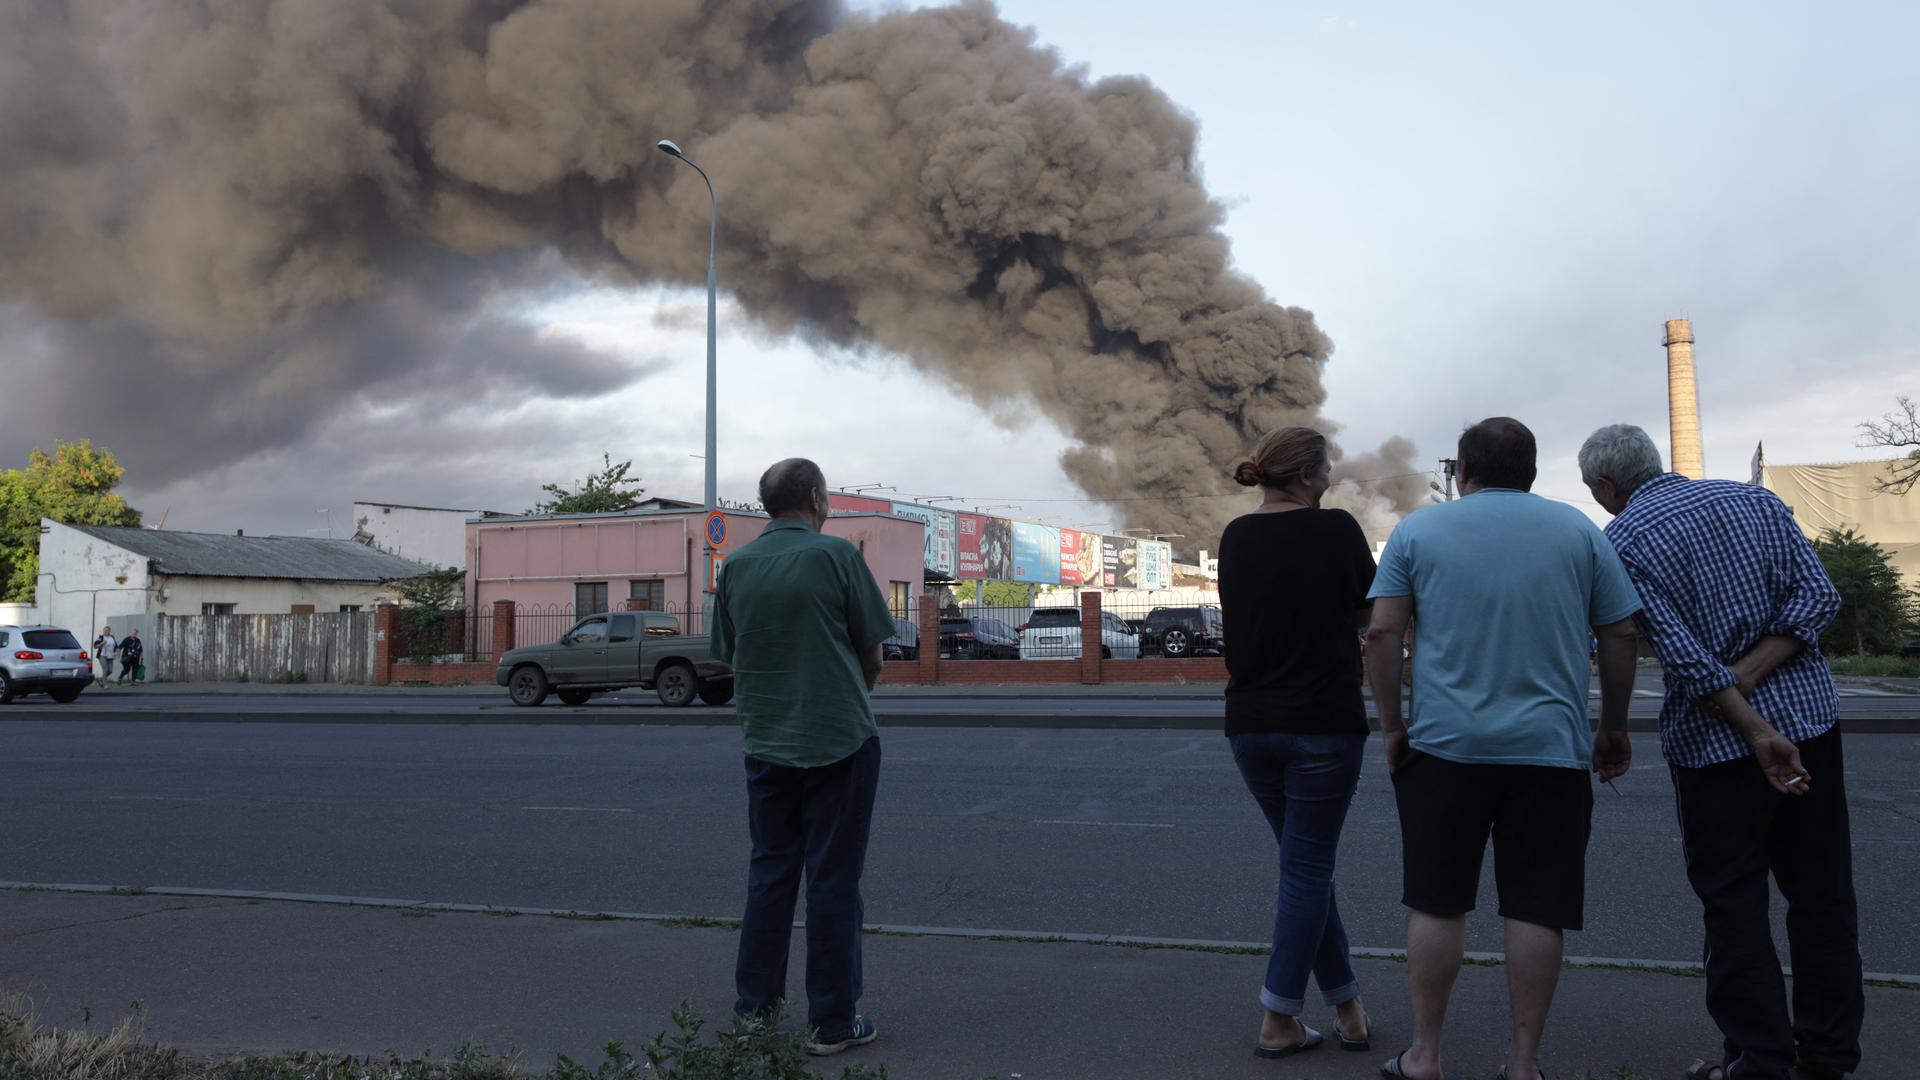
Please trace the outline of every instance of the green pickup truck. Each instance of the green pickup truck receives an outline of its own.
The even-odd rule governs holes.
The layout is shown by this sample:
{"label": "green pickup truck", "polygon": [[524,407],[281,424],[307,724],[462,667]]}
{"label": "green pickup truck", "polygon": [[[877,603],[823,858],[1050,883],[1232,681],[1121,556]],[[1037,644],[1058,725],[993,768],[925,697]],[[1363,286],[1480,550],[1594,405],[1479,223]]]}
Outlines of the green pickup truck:
{"label": "green pickup truck", "polygon": [[696,697],[710,705],[724,705],[733,698],[733,676],[729,666],[711,658],[707,638],[683,636],[677,615],[643,612],[600,613],[582,619],[555,643],[513,649],[500,656],[495,677],[517,706],[540,706],[552,692],[570,707],[586,703],[594,693],[629,687],[653,688],[666,706],[688,706]]}

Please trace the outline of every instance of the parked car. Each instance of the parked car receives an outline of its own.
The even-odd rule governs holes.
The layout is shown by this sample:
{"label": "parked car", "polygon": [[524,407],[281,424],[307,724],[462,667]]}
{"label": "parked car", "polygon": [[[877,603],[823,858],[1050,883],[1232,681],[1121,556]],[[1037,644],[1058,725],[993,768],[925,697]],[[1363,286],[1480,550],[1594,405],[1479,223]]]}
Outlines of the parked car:
{"label": "parked car", "polygon": [[1217,656],[1223,653],[1223,615],[1220,607],[1213,605],[1201,605],[1192,607],[1161,607],[1152,609],[1144,620],[1140,635],[1142,654],[1177,659],[1198,656]]}
{"label": "parked car", "polygon": [[598,692],[631,687],[655,690],[664,705],[688,706],[696,696],[709,705],[723,705],[732,699],[734,687],[731,667],[711,658],[707,636],[683,636],[678,617],[672,614],[628,612],[595,614],[580,620],[555,643],[512,649],[498,658],[496,683],[509,689],[510,699],[519,706],[538,706],[553,692],[567,705],[582,705]]}
{"label": "parked car", "polygon": [[939,645],[941,659],[1018,659],[1020,655],[1020,638],[1015,630],[999,619],[981,616],[941,618]]}
{"label": "parked car", "polygon": [[[1082,655],[1081,614],[1077,607],[1038,608],[1020,631],[1019,655],[1021,659],[1078,659]],[[1104,659],[1137,659],[1140,654],[1140,637],[1127,626],[1126,622],[1110,612],[1103,612],[1101,649]]]}
{"label": "parked car", "polygon": [[917,660],[919,655],[919,643],[918,628],[911,620],[895,617],[894,622],[896,630],[895,635],[882,642],[882,654],[884,660]]}
{"label": "parked car", "polygon": [[0,704],[11,703],[15,698],[25,694],[45,693],[56,702],[64,704],[74,702],[92,681],[91,655],[68,630],[48,625],[0,626]]}

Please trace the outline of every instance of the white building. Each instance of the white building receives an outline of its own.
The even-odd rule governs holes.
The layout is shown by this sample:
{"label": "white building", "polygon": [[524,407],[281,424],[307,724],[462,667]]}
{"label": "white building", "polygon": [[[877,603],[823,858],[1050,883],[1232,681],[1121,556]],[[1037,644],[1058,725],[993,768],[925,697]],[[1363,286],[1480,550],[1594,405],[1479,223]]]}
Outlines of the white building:
{"label": "white building", "polygon": [[355,531],[353,539],[393,555],[435,567],[464,569],[466,565],[466,522],[473,518],[502,515],[490,511],[362,502],[353,504]]}
{"label": "white building", "polygon": [[349,540],[209,534],[132,528],[68,525],[42,520],[36,613],[40,621],[67,627],[87,641],[86,633],[128,616],[324,612],[365,609],[397,597],[391,583],[420,575],[427,567]]}

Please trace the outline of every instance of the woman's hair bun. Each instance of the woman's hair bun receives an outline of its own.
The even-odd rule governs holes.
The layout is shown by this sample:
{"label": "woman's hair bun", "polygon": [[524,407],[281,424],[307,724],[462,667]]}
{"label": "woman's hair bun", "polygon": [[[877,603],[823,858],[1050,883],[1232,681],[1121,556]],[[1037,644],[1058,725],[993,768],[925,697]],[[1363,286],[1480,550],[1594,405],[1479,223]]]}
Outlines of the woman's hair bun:
{"label": "woman's hair bun", "polygon": [[1243,486],[1259,486],[1262,481],[1262,471],[1256,462],[1249,460],[1239,464],[1234,471],[1233,478],[1237,483]]}

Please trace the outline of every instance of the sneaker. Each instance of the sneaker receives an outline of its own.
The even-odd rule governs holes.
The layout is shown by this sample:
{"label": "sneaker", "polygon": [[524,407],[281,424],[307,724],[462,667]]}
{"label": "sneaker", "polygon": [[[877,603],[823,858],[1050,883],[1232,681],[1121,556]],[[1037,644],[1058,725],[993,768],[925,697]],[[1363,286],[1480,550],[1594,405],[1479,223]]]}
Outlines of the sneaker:
{"label": "sneaker", "polygon": [[807,1053],[816,1056],[827,1056],[837,1054],[850,1048],[871,1043],[877,1038],[877,1028],[872,1020],[856,1014],[849,1029],[834,1040],[817,1034],[805,1047]]}

